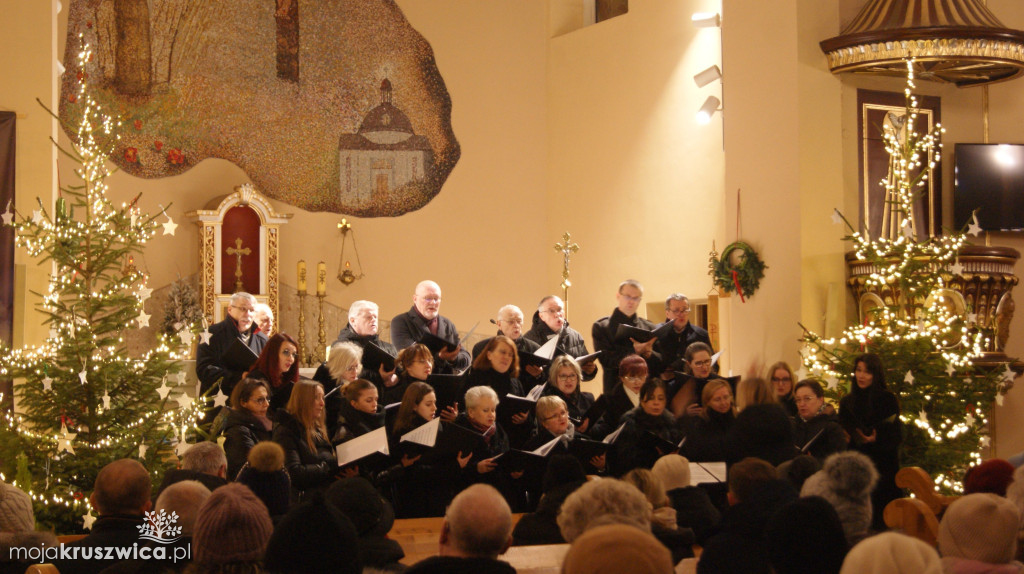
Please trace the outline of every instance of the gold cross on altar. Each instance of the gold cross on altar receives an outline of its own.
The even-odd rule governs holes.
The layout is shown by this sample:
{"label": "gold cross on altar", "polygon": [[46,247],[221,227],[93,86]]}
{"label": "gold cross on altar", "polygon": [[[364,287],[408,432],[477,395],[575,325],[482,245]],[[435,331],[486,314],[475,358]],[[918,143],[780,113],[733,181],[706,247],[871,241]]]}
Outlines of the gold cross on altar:
{"label": "gold cross on altar", "polygon": [[242,244],[243,242],[241,238],[235,238],[235,248],[229,247],[225,250],[228,255],[234,255],[236,258],[236,264],[235,275],[236,279],[235,284],[235,292],[244,291],[244,285],[242,281],[243,272],[242,271],[242,256],[247,256],[251,254],[251,249],[247,247],[243,249]]}

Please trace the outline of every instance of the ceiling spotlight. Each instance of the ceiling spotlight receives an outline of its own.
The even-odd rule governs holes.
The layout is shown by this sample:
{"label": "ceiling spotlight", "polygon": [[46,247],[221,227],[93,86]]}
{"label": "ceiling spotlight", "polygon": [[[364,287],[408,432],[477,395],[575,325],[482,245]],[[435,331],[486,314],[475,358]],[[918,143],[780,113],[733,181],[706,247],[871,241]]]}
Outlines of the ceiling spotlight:
{"label": "ceiling spotlight", "polygon": [[722,78],[722,73],[720,69],[716,64],[695,75],[693,78],[698,88],[701,88],[713,82]]}
{"label": "ceiling spotlight", "polygon": [[700,28],[720,27],[721,23],[721,18],[718,13],[710,12],[697,12],[692,15],[692,22],[695,27]]}
{"label": "ceiling spotlight", "polygon": [[696,114],[696,121],[701,125],[710,123],[711,119],[715,112],[720,110],[721,101],[716,96],[709,96]]}

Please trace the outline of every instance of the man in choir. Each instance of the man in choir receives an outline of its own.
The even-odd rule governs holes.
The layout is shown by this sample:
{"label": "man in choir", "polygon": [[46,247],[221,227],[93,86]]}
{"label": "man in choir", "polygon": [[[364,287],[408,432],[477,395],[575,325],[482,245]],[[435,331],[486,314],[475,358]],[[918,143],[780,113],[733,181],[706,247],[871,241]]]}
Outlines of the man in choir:
{"label": "man in choir", "polygon": [[657,339],[653,338],[643,344],[632,338],[623,340],[615,338],[619,325],[623,324],[650,331],[655,328],[653,323],[638,316],[637,311],[643,296],[643,287],[638,281],[630,279],[621,283],[617,293],[617,306],[610,316],[603,317],[593,324],[592,333],[595,349],[603,352],[598,357],[603,369],[603,392],[610,393],[618,382],[618,366],[622,359],[633,352],[647,360],[649,373],[657,372],[660,365],[660,355],[653,349]]}
{"label": "man in choir", "polygon": [[[540,345],[547,343],[551,337],[559,336],[558,349],[575,358],[590,354],[581,334],[570,326],[564,315],[564,304],[561,298],[555,295],[548,295],[541,300],[536,311],[533,315],[531,328],[523,337]],[[598,365],[592,360],[580,365],[584,381],[592,380],[596,375]]]}
{"label": "man in choir", "polygon": [[[453,343],[459,342],[459,334],[453,322],[439,314],[441,299],[441,290],[438,284],[430,280],[420,281],[415,290],[412,308],[407,312],[394,317],[391,324],[391,341],[399,351],[417,342],[424,333],[430,333]],[[434,354],[434,362],[433,373],[448,374],[462,371],[469,367],[471,360],[470,353],[459,345],[454,349],[444,348]]]}
{"label": "man in choir", "polygon": [[243,368],[238,364],[228,365],[224,356],[236,339],[252,351],[252,362],[254,362],[267,342],[267,336],[259,331],[254,319],[257,300],[252,295],[244,292],[237,292],[231,297],[227,311],[228,315],[224,320],[209,327],[210,336],[209,342],[200,344],[197,351],[196,373],[201,383],[201,392],[205,393],[217,380],[221,379],[221,391],[229,397],[235,385],[248,367]]}
{"label": "man in choir", "polygon": [[[671,381],[675,379],[675,372],[683,370],[682,365],[672,366],[682,358],[687,347],[694,342],[702,342],[711,347],[709,335],[705,329],[692,324],[689,320],[691,306],[687,297],[681,293],[673,293],[666,298],[665,307],[666,321],[656,327],[662,327],[668,323],[672,323],[672,328],[665,331],[663,335],[659,337],[658,344],[663,370],[660,374],[663,381]],[[674,395],[674,385],[669,385],[670,395]]]}
{"label": "man in choir", "polygon": [[254,320],[258,326],[260,332],[269,338],[274,326],[274,315],[269,305],[262,303],[257,303],[255,309]]}
{"label": "man in choir", "polygon": [[[519,378],[523,385],[524,390],[528,390],[535,385],[543,382],[546,378],[544,369],[531,364],[524,364],[521,357],[525,353],[534,353],[540,345],[524,337],[522,331],[524,316],[520,308],[514,305],[505,305],[499,309],[495,323],[498,327],[498,335],[505,335],[514,341],[520,358],[520,364],[524,366],[524,372],[520,372]],[[473,347],[472,356],[475,360],[492,338],[488,338],[479,342]]]}
{"label": "man in choir", "polygon": [[386,380],[390,381],[395,369],[388,370],[383,364],[374,365],[368,362],[369,355],[366,350],[370,343],[374,344],[393,356],[397,356],[397,351],[394,345],[379,338],[378,333],[378,322],[379,308],[376,303],[365,300],[357,300],[350,305],[348,316],[348,323],[340,332],[334,344],[345,342],[351,342],[363,348],[363,369],[358,377],[373,382],[378,388],[382,388],[382,381]]}

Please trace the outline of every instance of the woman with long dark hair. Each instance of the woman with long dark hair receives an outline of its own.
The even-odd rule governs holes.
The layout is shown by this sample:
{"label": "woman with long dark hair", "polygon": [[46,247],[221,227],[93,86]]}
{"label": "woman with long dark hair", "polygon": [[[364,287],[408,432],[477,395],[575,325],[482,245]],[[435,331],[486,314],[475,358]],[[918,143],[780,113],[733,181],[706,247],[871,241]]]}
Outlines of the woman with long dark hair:
{"label": "woman with long dark hair", "polygon": [[849,448],[863,453],[871,459],[879,474],[879,483],[872,495],[873,513],[873,527],[878,530],[885,530],[882,513],[886,505],[891,501],[902,496],[902,491],[895,485],[895,476],[899,469],[899,449],[902,439],[899,402],[895,394],[886,389],[886,376],[880,356],[872,353],[866,353],[855,358],[855,370],[851,380],[851,392],[840,400],[839,421],[850,437]]}
{"label": "woman with long dark hair", "polygon": [[256,361],[250,370],[242,376],[267,380],[271,392],[269,408],[270,415],[282,409],[288,404],[293,385],[298,381],[300,358],[296,341],[286,333],[281,332],[274,335],[269,339]]}
{"label": "woman with long dark hair", "polygon": [[243,378],[235,387],[230,398],[230,409],[226,410],[224,429],[225,441],[223,445],[227,459],[227,478],[233,481],[247,460],[249,452],[256,443],[269,440],[272,436],[272,422],[268,415],[270,388],[266,380],[255,378]]}

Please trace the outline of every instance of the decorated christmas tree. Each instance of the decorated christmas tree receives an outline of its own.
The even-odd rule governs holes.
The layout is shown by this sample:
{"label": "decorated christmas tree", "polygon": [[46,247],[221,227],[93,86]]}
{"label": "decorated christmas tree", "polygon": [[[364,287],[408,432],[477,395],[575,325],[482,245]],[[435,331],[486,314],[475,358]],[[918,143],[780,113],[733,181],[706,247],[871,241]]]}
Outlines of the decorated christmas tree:
{"label": "decorated christmas tree", "polygon": [[[168,215],[143,215],[136,199],[116,208],[107,197],[108,155],[119,152],[119,120],[106,115],[90,96],[84,73],[77,93],[69,96],[79,120],[71,148],[60,150],[75,163],[80,184],[62,187],[52,213],[42,201],[29,217],[9,211],[3,221],[17,228],[17,245],[51,269],[48,288],[38,305],[39,320],[50,329],[44,344],[17,349],[0,348],[0,375],[15,380],[16,410],[5,414],[0,440],[0,472],[33,497],[37,520],[65,534],[90,525],[93,515],[87,501],[97,472],[107,463],[120,458],[138,458],[158,481],[173,452],[194,427],[198,409],[178,386],[185,380],[162,333],[156,347],[135,357],[128,354],[125,332],[149,325],[146,303],[152,291],[146,284],[146,274],[129,262],[163,225],[164,234],[173,233],[175,225]],[[91,54],[85,48],[79,56],[80,70]]]}
{"label": "decorated christmas tree", "polygon": [[[836,218],[846,222],[858,261],[869,263],[872,269],[864,289],[877,294],[882,304],[865,312],[861,322],[846,329],[840,338],[824,338],[808,330],[804,335],[803,361],[809,377],[822,381],[830,398],[837,401],[848,392],[855,358],[866,351],[880,355],[886,371],[887,387],[899,397],[904,436],[901,451],[901,466],[919,466],[925,469],[945,492],[960,492],[960,480],[967,468],[981,460],[981,450],[989,445],[986,413],[994,401],[1001,403],[1003,388],[1014,376],[1008,365],[979,365],[991,335],[974,323],[972,309],[958,309],[959,295],[950,288],[950,281],[964,271],[956,256],[966,240],[964,233],[951,233],[919,240],[915,228],[914,200],[940,158],[942,126],[925,133],[914,131],[919,109],[913,91],[913,62],[909,62],[904,119],[883,125],[883,136],[890,159],[890,174],[882,183],[886,191],[886,200],[899,226],[895,237],[871,237],[865,228],[858,231],[836,211]],[[976,219],[970,230],[976,233]]]}

